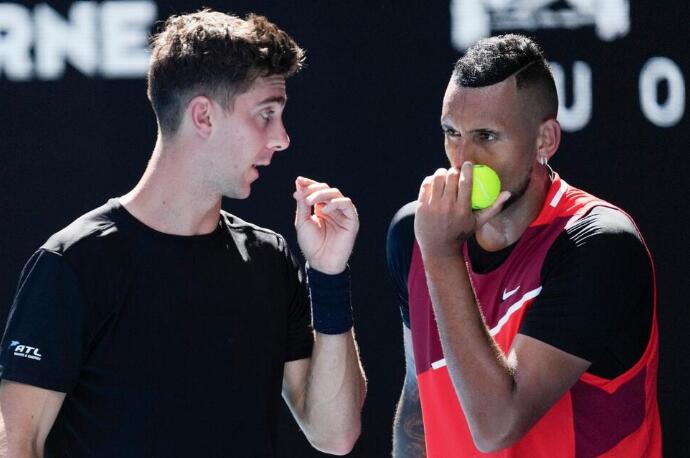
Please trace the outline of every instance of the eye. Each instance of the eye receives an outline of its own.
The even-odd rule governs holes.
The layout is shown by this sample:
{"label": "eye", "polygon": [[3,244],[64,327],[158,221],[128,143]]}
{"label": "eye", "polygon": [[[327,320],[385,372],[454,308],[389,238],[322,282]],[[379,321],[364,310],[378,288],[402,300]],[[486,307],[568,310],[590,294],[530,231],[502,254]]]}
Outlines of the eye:
{"label": "eye", "polygon": [[461,134],[457,131],[453,129],[449,128],[442,128],[443,132],[446,137],[459,137],[460,135]]}
{"label": "eye", "polygon": [[264,110],[259,113],[260,117],[267,121],[271,119],[275,113],[274,110],[268,110]]}
{"label": "eye", "polygon": [[492,132],[480,132],[477,134],[477,138],[481,141],[494,141],[497,139],[497,135]]}

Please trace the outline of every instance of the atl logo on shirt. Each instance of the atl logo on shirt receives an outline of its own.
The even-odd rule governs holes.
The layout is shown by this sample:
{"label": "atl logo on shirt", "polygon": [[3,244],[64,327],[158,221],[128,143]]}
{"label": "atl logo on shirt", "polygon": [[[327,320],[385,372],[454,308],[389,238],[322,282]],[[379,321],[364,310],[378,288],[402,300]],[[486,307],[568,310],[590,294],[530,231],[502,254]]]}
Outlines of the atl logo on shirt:
{"label": "atl logo on shirt", "polygon": [[14,356],[22,357],[31,359],[39,361],[42,359],[42,355],[39,352],[39,348],[20,344],[20,342],[16,341],[12,341],[9,346],[10,349],[14,348]]}

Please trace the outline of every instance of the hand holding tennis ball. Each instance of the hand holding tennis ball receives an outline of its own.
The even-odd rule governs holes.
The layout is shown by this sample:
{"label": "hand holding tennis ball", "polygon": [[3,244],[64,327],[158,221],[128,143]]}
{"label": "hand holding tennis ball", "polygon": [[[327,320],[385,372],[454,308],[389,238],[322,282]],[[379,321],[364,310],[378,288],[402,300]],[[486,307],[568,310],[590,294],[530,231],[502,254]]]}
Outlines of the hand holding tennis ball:
{"label": "hand holding tennis ball", "polygon": [[491,168],[484,165],[474,165],[466,160],[461,166],[448,169],[439,168],[432,176],[426,176],[420,187],[415,213],[414,226],[415,236],[424,259],[445,258],[456,255],[461,252],[462,244],[502,210],[502,206],[510,197],[510,191],[500,191],[501,185],[499,177]]}
{"label": "hand holding tennis ball", "polygon": [[494,204],[499,195],[501,188],[501,183],[499,178],[495,171],[486,165],[476,164],[473,167],[472,189],[471,196],[471,205],[473,210],[481,210],[489,207]]}

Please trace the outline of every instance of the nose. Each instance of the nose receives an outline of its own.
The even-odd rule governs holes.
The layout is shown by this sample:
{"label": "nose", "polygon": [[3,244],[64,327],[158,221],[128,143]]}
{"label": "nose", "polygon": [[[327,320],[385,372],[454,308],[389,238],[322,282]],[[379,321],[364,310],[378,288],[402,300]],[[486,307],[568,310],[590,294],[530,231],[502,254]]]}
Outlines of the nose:
{"label": "nose", "polygon": [[475,162],[475,155],[473,149],[469,143],[465,141],[464,137],[451,140],[447,139],[445,144],[446,154],[451,165],[454,167],[460,168],[465,161]]}
{"label": "nose", "polygon": [[284,126],[281,119],[281,121],[277,122],[275,128],[272,130],[271,135],[269,142],[268,147],[276,151],[281,151],[287,149],[290,143],[290,139]]}

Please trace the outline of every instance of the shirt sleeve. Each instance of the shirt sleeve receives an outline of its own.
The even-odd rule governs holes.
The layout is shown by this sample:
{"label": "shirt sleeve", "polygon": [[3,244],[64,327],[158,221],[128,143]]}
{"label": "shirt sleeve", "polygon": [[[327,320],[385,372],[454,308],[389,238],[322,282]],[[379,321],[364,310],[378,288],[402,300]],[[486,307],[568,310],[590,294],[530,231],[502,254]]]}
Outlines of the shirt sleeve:
{"label": "shirt sleeve", "polygon": [[410,202],[401,208],[394,216],[391,222],[387,233],[386,248],[386,256],[389,276],[395,290],[402,319],[406,327],[410,328],[408,293],[408,286],[407,284],[414,243],[414,219],[416,202]]}
{"label": "shirt sleeve", "polygon": [[288,313],[288,321],[287,340],[285,358],[286,362],[310,357],[312,352],[314,338],[311,324],[310,303],[305,273],[295,258],[289,250],[284,240],[281,240],[288,263],[288,289],[290,296],[290,301]]}
{"label": "shirt sleeve", "polygon": [[72,390],[78,378],[84,353],[84,324],[85,302],[75,273],[60,254],[41,249],[32,256],[23,269],[0,347],[0,378],[28,384],[56,391],[68,393]]}
{"label": "shirt sleeve", "polygon": [[549,251],[542,270],[543,290],[527,312],[519,332],[537,339],[590,362],[589,372],[608,378],[613,378],[629,369],[644,353],[651,329],[653,305],[653,277],[650,259],[635,227],[626,215],[615,209],[598,207],[560,235]]}

